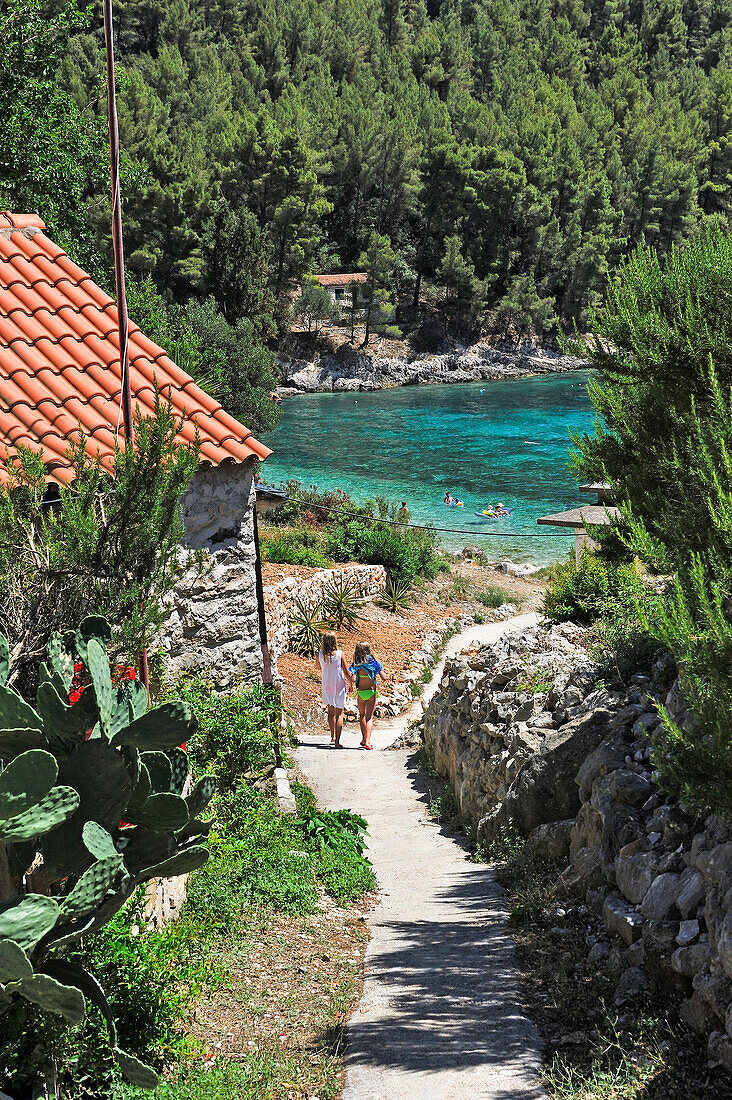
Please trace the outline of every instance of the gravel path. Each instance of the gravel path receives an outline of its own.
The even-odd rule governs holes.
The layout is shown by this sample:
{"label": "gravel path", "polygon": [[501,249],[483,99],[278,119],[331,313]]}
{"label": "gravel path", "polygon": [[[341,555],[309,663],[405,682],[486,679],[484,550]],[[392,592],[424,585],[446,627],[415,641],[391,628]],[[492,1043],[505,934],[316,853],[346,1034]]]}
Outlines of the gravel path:
{"label": "gravel path", "polygon": [[[506,904],[488,868],[469,863],[458,839],[432,822],[427,813],[426,788],[419,770],[410,763],[410,751],[363,751],[358,748],[359,735],[347,727],[342,751],[331,750],[327,737],[303,736],[297,755],[298,764],[312,782],[321,807],[332,809],[346,807],[367,817],[370,827],[369,854],[380,882],[381,898],[369,919],[371,938],[366,957],[366,973],[363,997],[349,1024],[344,1100],[539,1100],[547,1096],[537,1082],[541,1043],[537,1032],[522,1015],[512,944],[505,930]],[[534,626],[537,617],[530,613],[502,623],[474,626],[449,641],[446,655],[454,655],[473,640],[494,642],[505,630]],[[375,750],[387,749],[421,705],[408,714],[374,729]],[[427,701],[438,687],[443,661],[422,696]]]}

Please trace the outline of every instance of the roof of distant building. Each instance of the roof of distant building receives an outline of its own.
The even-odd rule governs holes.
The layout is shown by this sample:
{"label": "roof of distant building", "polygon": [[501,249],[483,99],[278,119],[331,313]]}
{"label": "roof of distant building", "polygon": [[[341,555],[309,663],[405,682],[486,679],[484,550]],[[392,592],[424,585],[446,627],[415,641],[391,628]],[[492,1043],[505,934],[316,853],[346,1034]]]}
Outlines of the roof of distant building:
{"label": "roof of distant building", "polygon": [[[0,483],[8,480],[8,466],[20,445],[42,452],[50,480],[68,484],[74,477],[67,455],[70,442],[86,436],[90,453],[98,454],[104,467],[111,472],[115,447],[120,435],[121,371],[116,303],[45,234],[45,225],[37,215],[0,213],[0,452],[8,456],[0,465]],[[241,463],[252,458],[265,459],[271,452],[203,390],[130,320],[129,327],[130,378],[133,407],[144,415],[154,414],[155,386],[182,423],[179,439],[192,445],[198,432],[202,464],[215,466],[225,462]]]}
{"label": "roof of distant building", "polygon": [[346,286],[350,283],[365,283],[368,279],[368,274],[364,272],[359,273],[320,275],[315,275],[314,278],[323,286]]}

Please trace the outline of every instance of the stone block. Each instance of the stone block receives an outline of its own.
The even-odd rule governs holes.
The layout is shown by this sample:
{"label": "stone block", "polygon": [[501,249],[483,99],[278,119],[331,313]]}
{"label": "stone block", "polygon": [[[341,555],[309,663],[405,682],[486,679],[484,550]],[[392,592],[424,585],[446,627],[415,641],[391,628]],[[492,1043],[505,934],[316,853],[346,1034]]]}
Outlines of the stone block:
{"label": "stone block", "polygon": [[676,937],[676,941],[681,947],[685,947],[693,943],[700,936],[700,924],[698,920],[685,920],[680,922],[679,931]]}
{"label": "stone block", "polygon": [[671,957],[671,965],[676,972],[688,978],[692,978],[707,966],[711,957],[711,949],[708,944],[696,944],[678,948]]}
{"label": "stone block", "polygon": [[712,850],[699,852],[695,860],[695,866],[707,880],[715,883],[719,882],[723,875],[732,870],[732,842],[716,845]]}
{"label": "stone block", "polygon": [[641,904],[641,913],[647,919],[661,921],[666,920],[675,908],[675,895],[680,876],[673,873],[666,873],[656,877],[651,884]]}
{"label": "stone block", "polygon": [[648,983],[642,969],[637,966],[630,966],[622,974],[615,988],[613,999],[614,1004],[619,1007],[627,1003],[636,1001],[648,988]]}
{"label": "stone block", "polygon": [[574,824],[574,819],[542,824],[532,831],[528,838],[527,847],[529,853],[538,857],[550,860],[559,860],[567,858],[569,853],[571,835]]}
{"label": "stone block", "polygon": [[685,919],[696,913],[699,906],[705,897],[705,885],[701,873],[695,868],[690,867],[681,872],[675,895],[675,903],[683,918]]}
{"label": "stone block", "polygon": [[615,860],[615,874],[618,887],[622,893],[628,900],[637,905],[641,903],[646,895],[654,879],[658,862],[658,857],[653,851],[643,850],[649,846],[645,838],[623,847]]}
{"label": "stone block", "polygon": [[603,907],[603,918],[608,931],[617,934],[628,946],[640,937],[643,924],[643,918],[636,908],[617,895],[610,895],[605,899]]}

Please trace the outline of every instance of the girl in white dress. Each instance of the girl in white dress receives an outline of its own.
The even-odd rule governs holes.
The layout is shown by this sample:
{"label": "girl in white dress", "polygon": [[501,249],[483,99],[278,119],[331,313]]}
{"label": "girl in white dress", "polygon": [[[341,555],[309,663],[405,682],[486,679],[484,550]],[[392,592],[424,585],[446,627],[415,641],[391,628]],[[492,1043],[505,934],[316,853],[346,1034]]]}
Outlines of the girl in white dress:
{"label": "girl in white dress", "polygon": [[321,644],[321,649],[316,658],[316,664],[321,673],[322,696],[324,704],[327,708],[328,720],[331,736],[331,743],[337,748],[341,747],[340,741],[343,725],[343,718],[347,694],[352,681],[348,666],[338,645],[336,635],[332,632],[324,632]]}

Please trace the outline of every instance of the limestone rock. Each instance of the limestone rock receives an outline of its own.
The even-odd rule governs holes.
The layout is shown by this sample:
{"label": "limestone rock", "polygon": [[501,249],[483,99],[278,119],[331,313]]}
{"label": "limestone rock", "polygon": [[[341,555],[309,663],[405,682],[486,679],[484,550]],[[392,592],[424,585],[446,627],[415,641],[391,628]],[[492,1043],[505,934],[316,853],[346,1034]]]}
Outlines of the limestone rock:
{"label": "limestone rock", "polygon": [[641,904],[641,914],[649,920],[666,920],[675,906],[675,896],[680,877],[677,873],[665,873],[655,878],[648,890]]}
{"label": "limestone rock", "polygon": [[648,892],[655,876],[658,860],[657,855],[652,851],[645,850],[641,845],[647,848],[648,843],[645,839],[626,845],[620,852],[615,862],[615,871],[618,888],[628,900],[637,905],[641,903]]}
{"label": "limestone rock", "polygon": [[527,849],[530,854],[549,860],[559,860],[565,858],[569,855],[570,841],[574,820],[569,820],[551,822],[540,825],[532,831],[527,840]]}
{"label": "limestone rock", "polygon": [[642,968],[635,966],[630,966],[624,972],[618,982],[614,994],[613,1001],[616,1006],[621,1006],[629,1002],[636,1001],[640,995],[648,989],[648,983]]}
{"label": "limestone rock", "polygon": [[696,944],[678,948],[671,957],[671,965],[676,972],[687,977],[692,978],[707,966],[711,957],[711,949],[708,944]]}
{"label": "limestone rock", "polygon": [[616,934],[628,945],[635,941],[641,935],[643,922],[643,918],[636,908],[617,895],[611,895],[605,899],[603,907],[603,917],[608,930]]}
{"label": "limestone rock", "polygon": [[700,925],[698,920],[682,920],[679,927],[679,931],[676,937],[676,942],[683,947],[690,945],[700,936]]}

